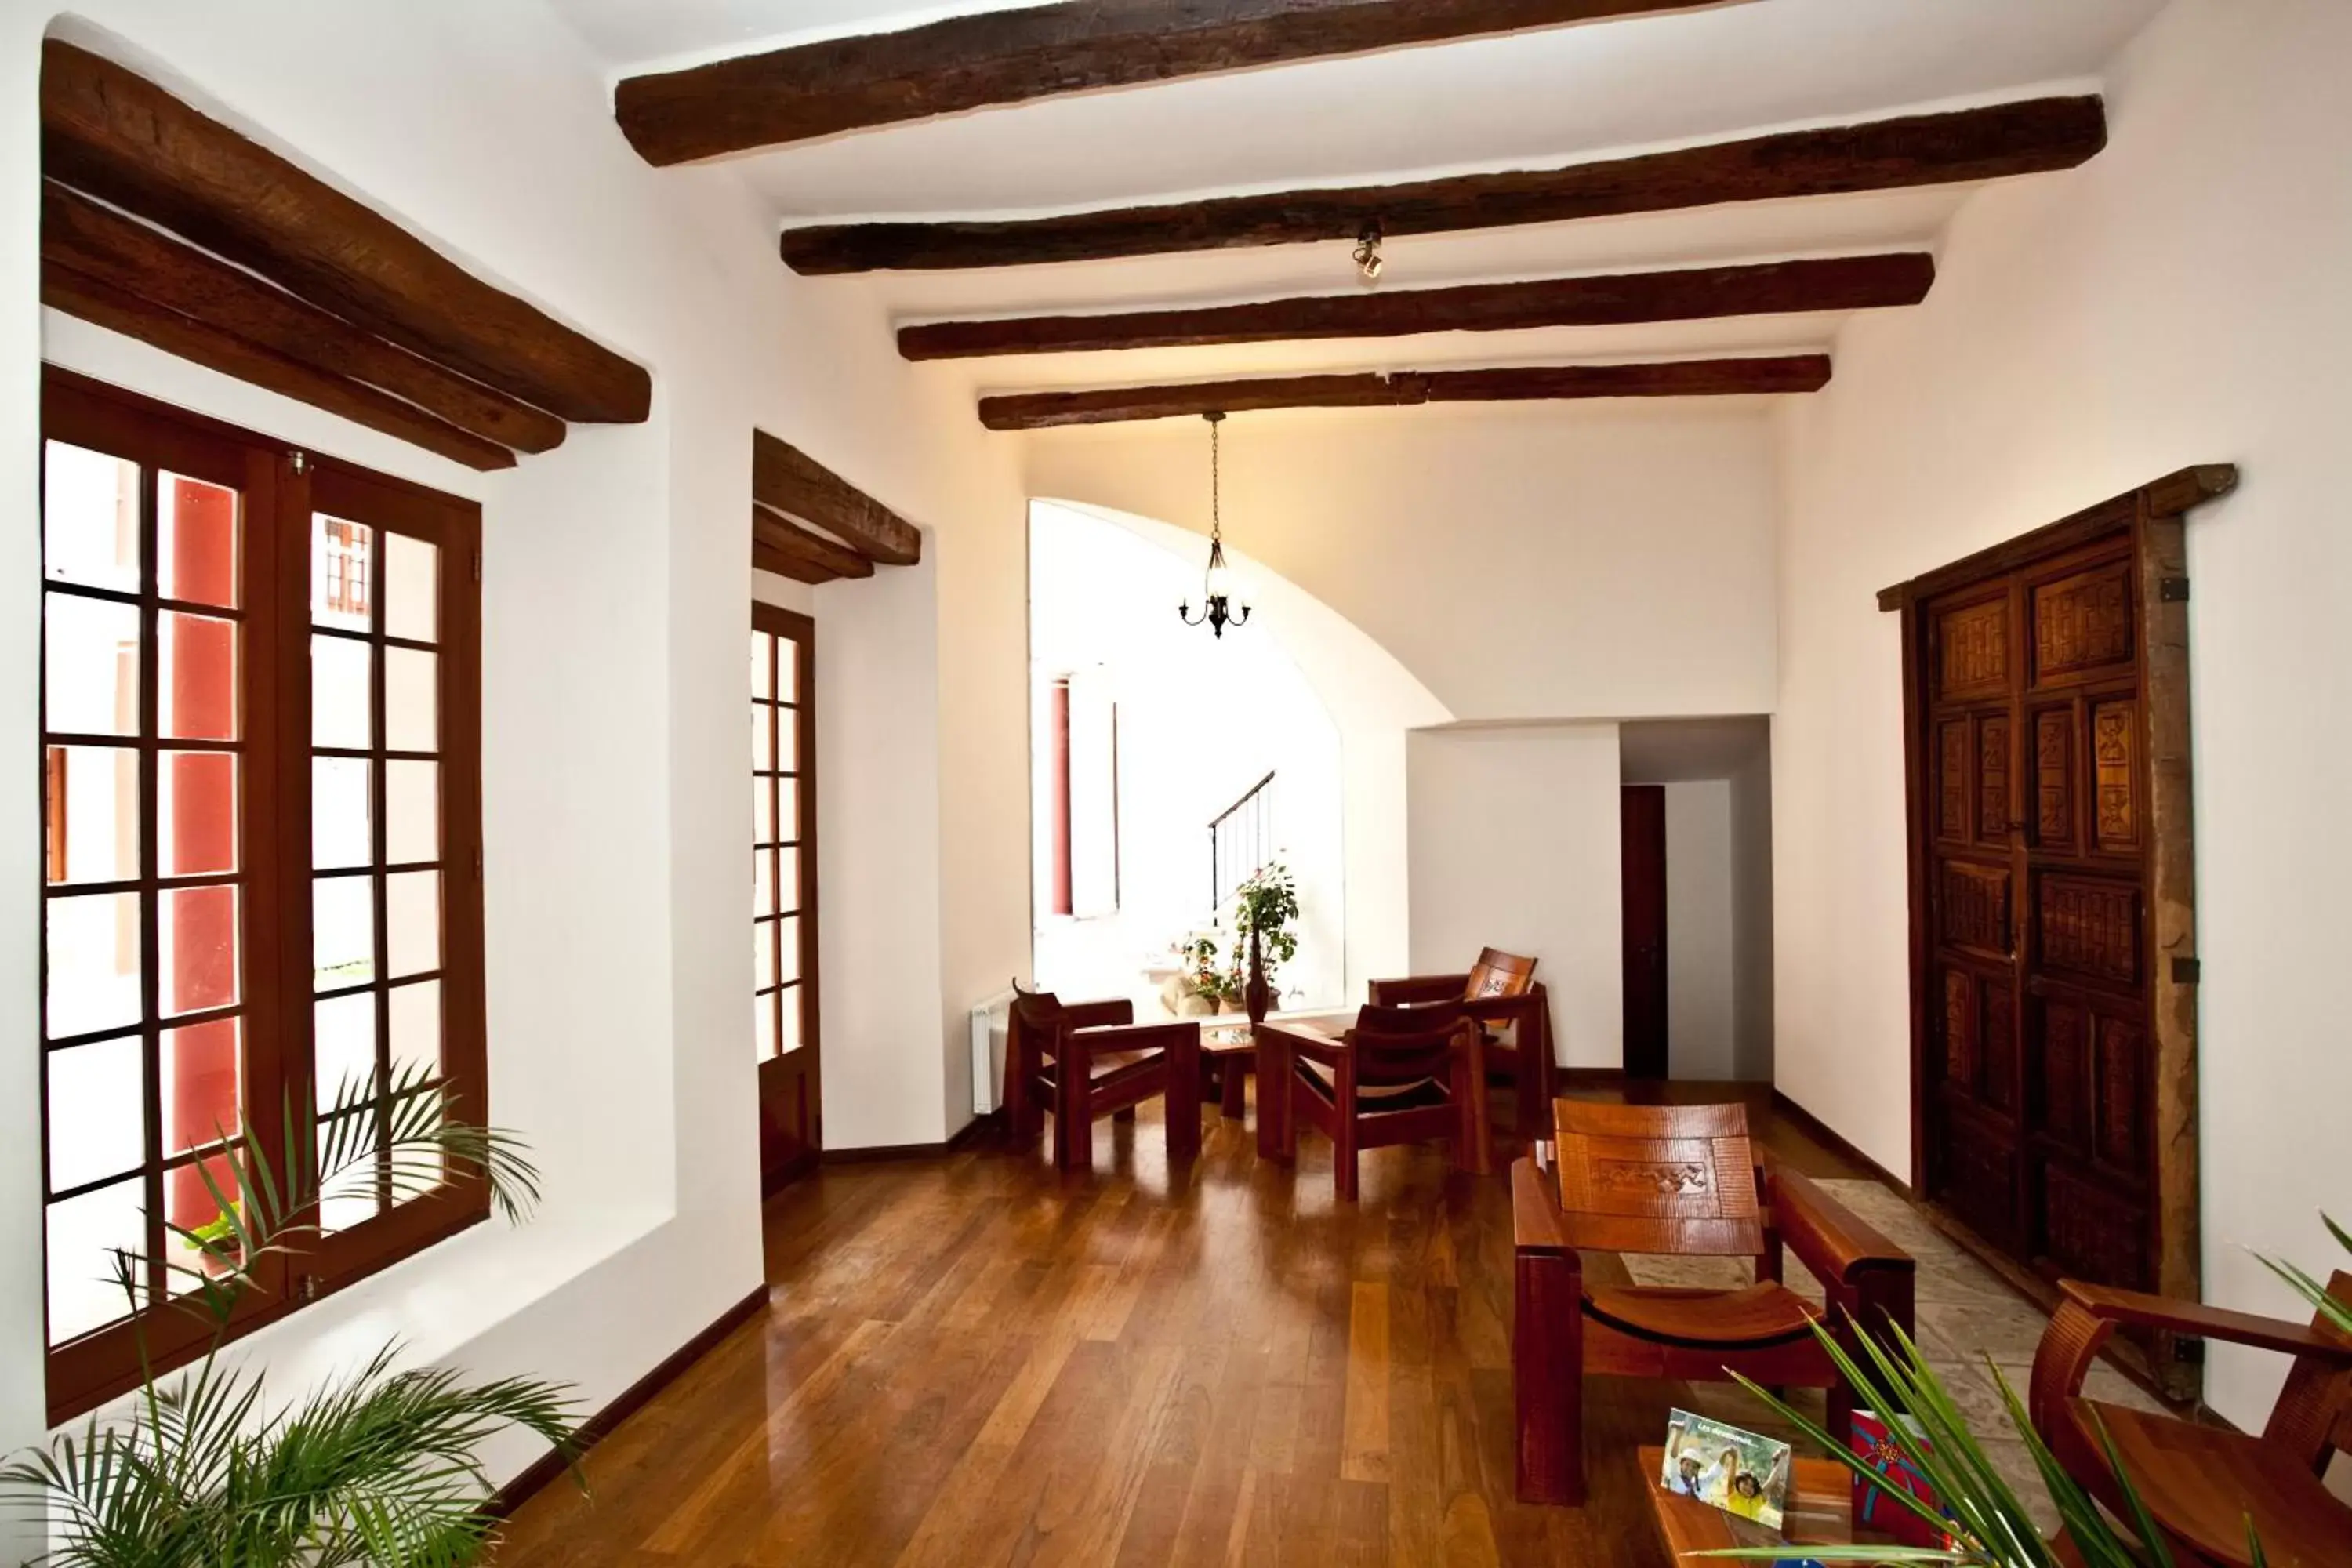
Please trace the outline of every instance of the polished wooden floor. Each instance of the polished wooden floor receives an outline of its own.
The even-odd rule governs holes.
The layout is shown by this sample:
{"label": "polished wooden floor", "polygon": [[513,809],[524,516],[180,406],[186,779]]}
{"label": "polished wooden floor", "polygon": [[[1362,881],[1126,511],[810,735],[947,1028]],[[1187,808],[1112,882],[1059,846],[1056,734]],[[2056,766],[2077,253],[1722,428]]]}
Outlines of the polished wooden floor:
{"label": "polished wooden floor", "polygon": [[[1259,1162],[1244,1123],[1215,1117],[1201,1160],[1171,1176],[1150,1108],[1136,1124],[1098,1123],[1096,1177],[1064,1183],[1037,1151],[983,1149],[936,1160],[827,1166],[768,1204],[770,1306],[621,1427],[591,1455],[592,1501],[558,1483],[520,1509],[496,1559],[500,1568],[645,1564],[1621,1564],[1664,1568],[1632,1458],[1637,1442],[1657,1442],[1678,1385],[1608,1382],[1588,1404],[1594,1490],[1583,1510],[1528,1508],[1512,1499],[1511,1251],[1507,1181],[1454,1174],[1433,1148],[1367,1153],[1360,1205],[1332,1202],[1328,1143],[1307,1137],[1297,1171]],[[1761,1110],[1758,1130],[1778,1154],[1819,1175],[1859,1174]]]}

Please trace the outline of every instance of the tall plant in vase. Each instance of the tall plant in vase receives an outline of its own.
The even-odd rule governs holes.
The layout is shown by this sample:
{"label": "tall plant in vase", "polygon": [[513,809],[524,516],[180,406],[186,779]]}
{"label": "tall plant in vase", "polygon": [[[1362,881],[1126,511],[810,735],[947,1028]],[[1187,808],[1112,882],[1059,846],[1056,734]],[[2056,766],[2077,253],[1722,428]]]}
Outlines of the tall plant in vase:
{"label": "tall plant in vase", "polygon": [[1300,915],[1294,878],[1279,860],[1268,862],[1240,885],[1235,896],[1236,968],[1246,953],[1246,970],[1243,972],[1245,1008],[1252,1023],[1263,1021],[1270,1007],[1273,974],[1297,955],[1297,937],[1292,927]]}

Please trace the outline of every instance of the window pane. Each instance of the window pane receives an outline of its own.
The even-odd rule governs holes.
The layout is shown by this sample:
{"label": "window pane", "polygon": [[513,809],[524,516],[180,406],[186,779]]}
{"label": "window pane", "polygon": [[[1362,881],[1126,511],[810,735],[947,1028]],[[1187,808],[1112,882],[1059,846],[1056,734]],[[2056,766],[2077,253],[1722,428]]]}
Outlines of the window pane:
{"label": "window pane", "polygon": [[47,1060],[50,1191],[61,1191],[139,1169],[144,1163],[146,1142],[142,1037],[135,1036],[51,1052]]}
{"label": "window pane", "polygon": [[384,630],[388,635],[427,642],[438,640],[438,609],[439,546],[399,532],[387,532],[384,539]]}
{"label": "window pane", "polygon": [[323,1193],[320,1206],[321,1228],[329,1233],[347,1230],[374,1217],[380,1210],[376,1194],[366,1185],[367,1179],[363,1173],[355,1172],[336,1182],[331,1191]]}
{"label": "window pane", "polygon": [[756,704],[752,707],[751,722],[753,766],[755,772],[773,771],[774,766],[773,722],[776,710],[770,706]]}
{"label": "window pane", "polygon": [[157,619],[160,653],[158,696],[160,733],[165,738],[227,741],[237,738],[236,662],[236,624],[211,617],[164,612]]}
{"label": "window pane", "polygon": [[803,1020],[803,1016],[807,995],[805,987],[795,984],[781,992],[781,1023],[779,1043],[779,1054],[788,1053],[800,1047],[804,1042]]}
{"label": "window pane", "polygon": [[758,994],[754,999],[755,1059],[767,1060],[776,1055],[776,1026],[777,996],[773,992]]}
{"label": "window pane", "polygon": [[755,843],[762,844],[774,842],[776,838],[774,793],[772,780],[755,776],[752,785]]}
{"label": "window pane", "polygon": [[372,782],[373,764],[364,759],[317,757],[313,759],[312,803],[313,867],[321,869],[364,866],[373,860]]}
{"label": "window pane", "polygon": [[231,885],[167,890],[161,897],[158,928],[163,1010],[166,1016],[233,1005],[239,998],[238,910],[237,889]]}
{"label": "window pane", "polygon": [[776,913],[775,885],[772,870],[773,851],[761,849],[754,851],[753,910],[754,916]]}
{"label": "window pane", "polygon": [[439,968],[441,959],[440,873],[424,870],[393,875],[385,878],[388,976],[395,978]]}
{"label": "window pane", "polygon": [[801,837],[798,780],[794,778],[779,779],[777,807],[781,837],[786,841],[795,841]]}
{"label": "window pane", "polygon": [[754,630],[751,635],[750,658],[751,679],[751,695],[756,699],[765,699],[772,696],[772,636]]}
{"label": "window pane", "polygon": [[237,870],[237,759],[234,753],[164,752],[159,754],[159,864],[164,877],[221,874]]}
{"label": "window pane", "polygon": [[314,990],[322,991],[337,989],[374,980],[373,879],[364,875],[316,879],[314,886]]}
{"label": "window pane", "polygon": [[755,989],[767,989],[776,984],[774,942],[775,921],[763,920],[756,923],[754,932]]}
{"label": "window pane", "polygon": [[312,621],[315,625],[362,631],[371,627],[373,530],[363,525],[314,514],[311,531]]}
{"label": "window pane", "polygon": [[314,1004],[314,1081],[317,1110],[322,1114],[341,1105],[371,1096],[375,1092],[375,996],[372,992],[334,998]]}
{"label": "window pane", "polygon": [[134,606],[53,593],[45,595],[45,728],[55,732],[133,736],[139,732],[140,611]]}
{"label": "window pane", "polygon": [[[135,1178],[49,1206],[46,1215],[49,1343],[58,1344],[129,1315],[131,1307],[118,1269],[118,1254],[127,1254],[135,1260],[145,1256],[144,1181]],[[133,1262],[134,1277],[143,1294],[144,1282]]]}
{"label": "window pane", "polygon": [[45,779],[45,818],[47,833],[47,876],[51,882],[94,882],[132,879],[139,875],[139,774],[137,752],[123,747],[49,747]]}
{"label": "window pane", "polygon": [[799,958],[800,921],[798,916],[787,915],[779,921],[778,980],[784,982],[797,981],[801,976]]}
{"label": "window pane", "polygon": [[[167,1157],[233,1135],[241,1128],[240,1020],[229,1018],[163,1031],[161,1037],[161,1100],[163,1121],[163,1153]],[[189,1223],[173,1215],[174,1223]]]}
{"label": "window pane", "polygon": [[432,762],[393,761],[386,763],[387,854],[389,862],[396,865],[439,859],[439,764]]}
{"label": "window pane", "polygon": [[316,746],[362,750],[373,744],[373,731],[369,688],[372,651],[368,644],[345,638],[314,636],[312,641],[312,739]]}
{"label": "window pane", "polygon": [[138,467],[131,462],[53,440],[45,443],[43,515],[44,571],[48,579],[137,593],[140,587]]}
{"label": "window pane", "polygon": [[385,745],[389,750],[429,752],[438,748],[437,698],[438,655],[408,648],[388,647],[385,651]]}
{"label": "window pane", "polygon": [[48,1037],[57,1038],[139,1023],[143,1013],[141,982],[142,942],[137,894],[122,893],[51,898],[47,903],[47,1018]]}
{"label": "window pane", "polygon": [[441,1071],[441,984],[436,980],[394,987],[389,993],[390,1050],[394,1082],[410,1081],[417,1073],[436,1078]]}
{"label": "window pane", "polygon": [[234,608],[239,604],[236,577],[239,496],[236,490],[197,479],[164,473],[158,475],[156,521],[159,591],[163,597]]}
{"label": "window pane", "polygon": [[798,709],[780,710],[776,741],[778,771],[796,773],[800,767]]}
{"label": "window pane", "polygon": [[797,848],[786,847],[778,851],[778,866],[779,910],[788,912],[796,911],[801,905],[800,852]]}
{"label": "window pane", "polygon": [[782,701],[795,702],[800,700],[800,662],[803,656],[801,646],[795,639],[778,638],[777,699]]}

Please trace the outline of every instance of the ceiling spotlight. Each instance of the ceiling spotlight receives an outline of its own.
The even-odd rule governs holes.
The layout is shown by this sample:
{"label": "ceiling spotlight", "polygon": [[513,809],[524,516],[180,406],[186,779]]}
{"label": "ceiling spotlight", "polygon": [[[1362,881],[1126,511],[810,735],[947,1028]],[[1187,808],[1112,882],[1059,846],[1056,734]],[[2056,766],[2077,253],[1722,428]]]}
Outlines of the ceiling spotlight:
{"label": "ceiling spotlight", "polygon": [[1385,266],[1381,252],[1383,235],[1379,221],[1375,219],[1367,223],[1360,233],[1358,244],[1351,256],[1365,282],[1377,281]]}

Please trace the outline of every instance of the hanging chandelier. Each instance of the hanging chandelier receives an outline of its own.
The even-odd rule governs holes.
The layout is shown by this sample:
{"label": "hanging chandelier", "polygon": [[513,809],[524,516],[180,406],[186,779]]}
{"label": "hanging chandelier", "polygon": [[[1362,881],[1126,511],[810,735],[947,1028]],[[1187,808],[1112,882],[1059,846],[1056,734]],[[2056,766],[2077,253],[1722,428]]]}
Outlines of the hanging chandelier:
{"label": "hanging chandelier", "polygon": [[1221,532],[1221,474],[1220,427],[1224,413],[1213,410],[1203,415],[1212,433],[1212,542],[1204,578],[1203,606],[1196,616],[1188,598],[1179,603],[1180,616],[1187,626],[1208,625],[1219,639],[1227,625],[1239,627],[1246,624],[1252,611],[1246,589],[1236,583],[1224,560]]}

